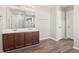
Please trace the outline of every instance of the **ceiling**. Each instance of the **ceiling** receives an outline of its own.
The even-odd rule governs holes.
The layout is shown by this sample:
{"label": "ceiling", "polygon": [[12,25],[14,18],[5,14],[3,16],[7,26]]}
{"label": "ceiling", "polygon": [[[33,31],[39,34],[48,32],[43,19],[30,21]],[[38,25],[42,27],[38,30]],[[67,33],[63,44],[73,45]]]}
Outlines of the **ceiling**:
{"label": "ceiling", "polygon": [[36,5],[36,6],[44,8],[51,8],[55,6],[59,6],[63,8],[72,7],[74,5]]}

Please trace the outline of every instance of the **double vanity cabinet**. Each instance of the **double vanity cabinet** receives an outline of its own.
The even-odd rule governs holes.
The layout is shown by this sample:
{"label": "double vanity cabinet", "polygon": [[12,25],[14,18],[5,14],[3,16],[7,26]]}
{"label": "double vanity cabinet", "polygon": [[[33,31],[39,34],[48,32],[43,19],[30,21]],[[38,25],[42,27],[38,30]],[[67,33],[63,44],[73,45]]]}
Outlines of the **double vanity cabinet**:
{"label": "double vanity cabinet", "polygon": [[20,31],[22,30],[18,31],[20,30],[16,31],[12,32],[13,31],[9,32],[11,31],[7,32],[4,32],[3,35],[3,51],[7,51],[12,50],[23,47],[34,45],[39,43],[39,31],[37,30],[32,30],[28,31],[30,30],[22,31],[24,30]]}

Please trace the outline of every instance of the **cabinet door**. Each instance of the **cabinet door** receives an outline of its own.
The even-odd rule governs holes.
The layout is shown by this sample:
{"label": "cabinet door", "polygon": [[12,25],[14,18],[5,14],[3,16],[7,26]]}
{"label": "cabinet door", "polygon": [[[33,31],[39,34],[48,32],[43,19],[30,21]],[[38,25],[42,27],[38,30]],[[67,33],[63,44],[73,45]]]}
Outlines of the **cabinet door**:
{"label": "cabinet door", "polygon": [[24,46],[24,33],[15,33],[15,38],[14,42],[15,48],[19,48]]}
{"label": "cabinet door", "polygon": [[39,42],[39,31],[35,31],[37,32],[32,32],[33,42],[33,44],[38,44]]}
{"label": "cabinet door", "polygon": [[25,46],[32,45],[33,44],[32,33],[33,32],[26,32],[24,38],[25,36]]}
{"label": "cabinet door", "polygon": [[6,51],[14,49],[14,34],[10,33],[11,34],[3,34],[3,50]]}

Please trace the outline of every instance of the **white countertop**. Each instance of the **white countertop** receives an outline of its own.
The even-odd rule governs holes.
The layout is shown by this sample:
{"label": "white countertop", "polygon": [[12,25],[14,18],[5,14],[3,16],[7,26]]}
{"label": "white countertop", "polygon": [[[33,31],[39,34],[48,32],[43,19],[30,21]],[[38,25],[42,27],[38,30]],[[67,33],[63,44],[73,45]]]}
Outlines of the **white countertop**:
{"label": "white countertop", "polygon": [[4,34],[9,33],[13,33],[24,32],[31,32],[38,31],[38,29],[36,28],[24,28],[22,29],[6,29],[1,32]]}

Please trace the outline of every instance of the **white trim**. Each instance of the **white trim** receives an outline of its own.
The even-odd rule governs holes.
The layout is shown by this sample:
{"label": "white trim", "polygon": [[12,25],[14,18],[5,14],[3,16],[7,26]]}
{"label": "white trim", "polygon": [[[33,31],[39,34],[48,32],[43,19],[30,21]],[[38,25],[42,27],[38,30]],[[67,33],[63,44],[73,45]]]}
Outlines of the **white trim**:
{"label": "white trim", "polygon": [[58,39],[51,37],[49,38],[52,39],[56,41],[58,41]]}
{"label": "white trim", "polygon": [[40,40],[51,39],[56,40],[54,41],[59,41],[55,38],[53,38],[49,36],[50,37],[46,37],[40,38]]}
{"label": "white trim", "polygon": [[73,48],[79,50],[79,48],[74,46]]}
{"label": "white trim", "polygon": [[51,37],[44,37],[40,38],[40,40],[42,40],[50,38]]}
{"label": "white trim", "polygon": [[57,38],[53,38],[51,37],[49,38],[55,40]]}

